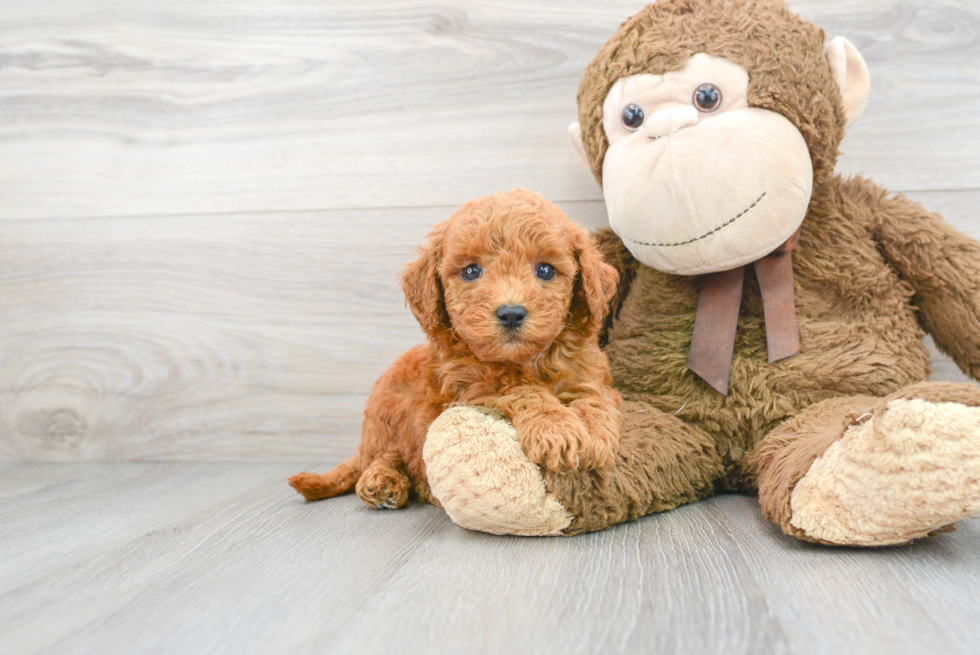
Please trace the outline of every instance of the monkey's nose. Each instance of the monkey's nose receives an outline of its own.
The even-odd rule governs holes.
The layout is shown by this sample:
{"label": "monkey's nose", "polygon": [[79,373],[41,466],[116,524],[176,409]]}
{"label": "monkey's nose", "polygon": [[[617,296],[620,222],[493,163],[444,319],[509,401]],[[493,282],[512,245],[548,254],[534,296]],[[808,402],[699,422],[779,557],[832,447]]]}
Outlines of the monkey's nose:
{"label": "monkey's nose", "polygon": [[692,106],[686,106],[679,107],[657,111],[647,119],[645,125],[646,135],[652,139],[657,139],[671,134],[691,125],[696,125],[699,121],[699,112]]}
{"label": "monkey's nose", "polygon": [[501,324],[508,329],[515,329],[519,327],[525,319],[527,315],[527,311],[523,306],[515,305],[505,305],[498,308],[496,312],[496,316]]}

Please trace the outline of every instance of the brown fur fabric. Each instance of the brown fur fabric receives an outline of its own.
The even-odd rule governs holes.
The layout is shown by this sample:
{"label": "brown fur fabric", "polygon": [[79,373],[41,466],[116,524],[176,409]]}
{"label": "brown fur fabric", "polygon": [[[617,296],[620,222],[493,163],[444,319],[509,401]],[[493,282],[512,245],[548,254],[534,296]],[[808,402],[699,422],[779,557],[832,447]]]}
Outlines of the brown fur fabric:
{"label": "brown fur fabric", "polygon": [[[878,189],[862,179],[844,180],[834,177],[815,193],[794,259],[795,290],[802,348],[798,355],[770,365],[767,358],[762,302],[753,271],[747,271],[728,397],[721,397],[686,368],[697,301],[698,278],[671,276],[637,264],[635,277],[609,331],[607,350],[616,384],[627,399],[644,401],[705,430],[715,439],[728,471],[724,487],[746,490],[748,470],[741,466],[742,457],[779,424],[813,404],[832,397],[861,395],[881,397],[928,378],[930,364],[915,306],[911,302],[916,290],[886,261],[874,237],[877,225],[885,219],[881,203],[866,202]],[[623,244],[604,235],[600,240],[606,248],[615,247],[621,260],[629,256]]]}
{"label": "brown fur fabric", "polygon": [[[625,397],[626,426],[619,467],[600,476],[546,476],[562,504],[583,512],[570,529],[587,525],[590,531],[712,494],[712,485],[705,484],[703,475],[713,479],[716,489],[741,491],[758,487],[765,514],[793,536],[800,536],[788,522],[790,492],[809,466],[834,441],[841,437],[854,413],[870,412],[883,397],[918,397],[973,405],[973,387],[926,382],[930,369],[921,325],[931,325],[934,305],[913,303],[918,292],[886,257],[876,238],[883,224],[894,230],[933,220],[936,231],[957,245],[947,248],[939,240],[916,243],[924,266],[930,257],[937,258],[933,270],[976,271],[962,275],[960,287],[943,286],[947,304],[941,307],[944,316],[969,316],[960,326],[968,328],[980,313],[972,286],[980,278],[980,258],[971,258],[973,243],[908,201],[897,203],[903,210],[901,226],[887,213],[897,202],[866,180],[831,178],[813,200],[794,261],[801,353],[781,362],[767,363],[762,304],[757,283],[749,270],[742,302],[729,397],[720,396],[686,368],[697,300],[698,279],[662,274],[633,260],[621,242],[604,229],[596,238],[609,260],[620,264],[622,279],[605,338],[615,383]],[[701,469],[684,478],[673,474],[668,479],[682,482],[667,495],[660,491],[645,496],[663,474],[656,471],[664,452],[698,452],[694,460]],[[641,402],[648,412],[677,419],[677,424],[654,427],[631,416]],[[574,486],[592,485],[597,497],[584,504]],[[975,357],[980,352],[980,331],[972,332],[972,347],[959,348]],[[942,333],[932,332],[941,349],[954,352]],[[958,332],[957,343],[971,343],[970,331]],[[639,453],[629,461],[622,459],[628,453]]]}
{"label": "brown fur fabric", "polygon": [[814,164],[814,189],[794,259],[795,291],[801,343],[799,355],[768,363],[761,296],[753,271],[748,268],[739,317],[729,396],[720,396],[686,367],[698,298],[699,278],[664,274],[638,263],[611,230],[601,230],[595,237],[607,261],[620,271],[620,280],[602,336],[615,384],[624,396],[625,430],[616,467],[602,472],[546,473],[549,491],[577,517],[568,533],[594,530],[710,495],[715,490],[753,490],[758,485],[765,514],[792,535],[788,502],[794,487],[817,457],[842,436],[853,417],[880,407],[891,394],[958,402],[974,397],[970,387],[925,383],[931,370],[923,329],[975,380],[980,374],[980,246],[910,200],[889,194],[866,179],[832,176],[844,124],[842,100],[823,55],[823,32],[792,14],[780,0],[660,0],[625,22],[589,65],[578,92],[583,142],[599,183],[607,141],[601,125],[603,99],[617,78],[640,73],[660,74],[681,68],[698,51],[728,58],[749,70],[749,105],[782,113],[805,137]]}
{"label": "brown fur fabric", "polygon": [[646,403],[632,401],[624,403],[624,433],[631,436],[622,440],[615,467],[608,470],[587,471],[543,471],[546,487],[575,518],[562,534],[571,535],[599,530],[655,512],[666,511],[711,495],[714,483],[723,473],[723,466],[712,438],[703,431]]}
{"label": "brown fur fabric", "polygon": [[[407,352],[378,380],[367,403],[360,447],[353,458],[325,474],[301,473],[289,479],[290,484],[309,501],[349,492],[355,485],[359,497],[372,508],[402,508],[411,494],[426,503],[431,501],[421,450],[429,426],[448,404],[459,402],[494,408],[507,416],[521,433],[521,445],[532,460],[548,469],[609,467],[613,464],[622,430],[621,398],[612,387],[607,361],[596,338],[617,282],[616,270],[605,264],[587,232],[569,221],[559,209],[529,191],[517,190],[472,200],[433,229],[419,259],[407,268],[401,280],[409,306],[429,337],[425,343]],[[519,328],[507,329],[497,314],[499,307],[520,305],[527,313]],[[482,274],[474,280],[465,281],[460,272],[476,263]],[[544,279],[535,273],[542,262],[554,268],[554,279]]]}

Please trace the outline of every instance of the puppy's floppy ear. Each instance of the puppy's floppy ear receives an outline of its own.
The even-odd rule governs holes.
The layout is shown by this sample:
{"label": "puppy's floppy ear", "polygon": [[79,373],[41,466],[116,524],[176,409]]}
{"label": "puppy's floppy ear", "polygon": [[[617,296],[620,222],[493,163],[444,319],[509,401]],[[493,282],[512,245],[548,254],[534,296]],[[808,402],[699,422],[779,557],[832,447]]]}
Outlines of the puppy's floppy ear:
{"label": "puppy's floppy ear", "polygon": [[439,278],[438,269],[442,254],[445,234],[444,223],[434,226],[427,239],[427,244],[420,249],[420,257],[405,267],[400,279],[401,286],[406,297],[406,303],[424,330],[431,338],[450,330],[450,320],[445,306],[442,286]]}
{"label": "puppy's floppy ear", "polygon": [[575,226],[572,238],[579,267],[579,272],[575,284],[571,311],[573,325],[582,327],[590,333],[598,332],[609,310],[609,303],[616,291],[619,275],[615,268],[605,263],[590,234],[581,228]]}

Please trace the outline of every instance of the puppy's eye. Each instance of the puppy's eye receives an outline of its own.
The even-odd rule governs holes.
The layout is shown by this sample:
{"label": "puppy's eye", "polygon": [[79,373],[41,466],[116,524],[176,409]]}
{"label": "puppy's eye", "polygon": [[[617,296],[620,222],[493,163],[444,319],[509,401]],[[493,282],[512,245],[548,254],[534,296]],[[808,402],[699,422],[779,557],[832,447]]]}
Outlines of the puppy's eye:
{"label": "puppy's eye", "polygon": [[637,130],[643,123],[645,115],[641,107],[635,104],[629,104],[623,111],[622,116],[622,120],[626,128],[631,131]]}
{"label": "puppy's eye", "polygon": [[476,264],[471,264],[461,269],[461,278],[466,281],[471,281],[475,280],[481,276],[482,272],[481,268]]}
{"label": "puppy's eye", "polygon": [[715,84],[707,83],[698,87],[693,94],[693,104],[700,112],[712,112],[720,107],[722,99],[721,91]]}
{"label": "puppy's eye", "polygon": [[545,281],[549,281],[555,278],[556,271],[550,264],[544,263],[540,263],[536,268],[536,273],[537,277]]}

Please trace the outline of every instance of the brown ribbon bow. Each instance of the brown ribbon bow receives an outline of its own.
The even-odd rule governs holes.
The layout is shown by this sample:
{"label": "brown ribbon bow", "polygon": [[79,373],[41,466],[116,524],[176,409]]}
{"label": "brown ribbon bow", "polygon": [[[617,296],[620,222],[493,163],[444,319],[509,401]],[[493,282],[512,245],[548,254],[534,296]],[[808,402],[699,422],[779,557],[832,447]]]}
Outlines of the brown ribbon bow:
{"label": "brown ribbon bow", "polygon": [[[704,275],[702,279],[688,365],[689,369],[723,395],[727,396],[744,278],[745,265],[735,269]],[[800,229],[776,251],[753,263],[762,296],[769,363],[795,355],[800,349],[798,324],[795,309],[792,252],[798,246]]]}

